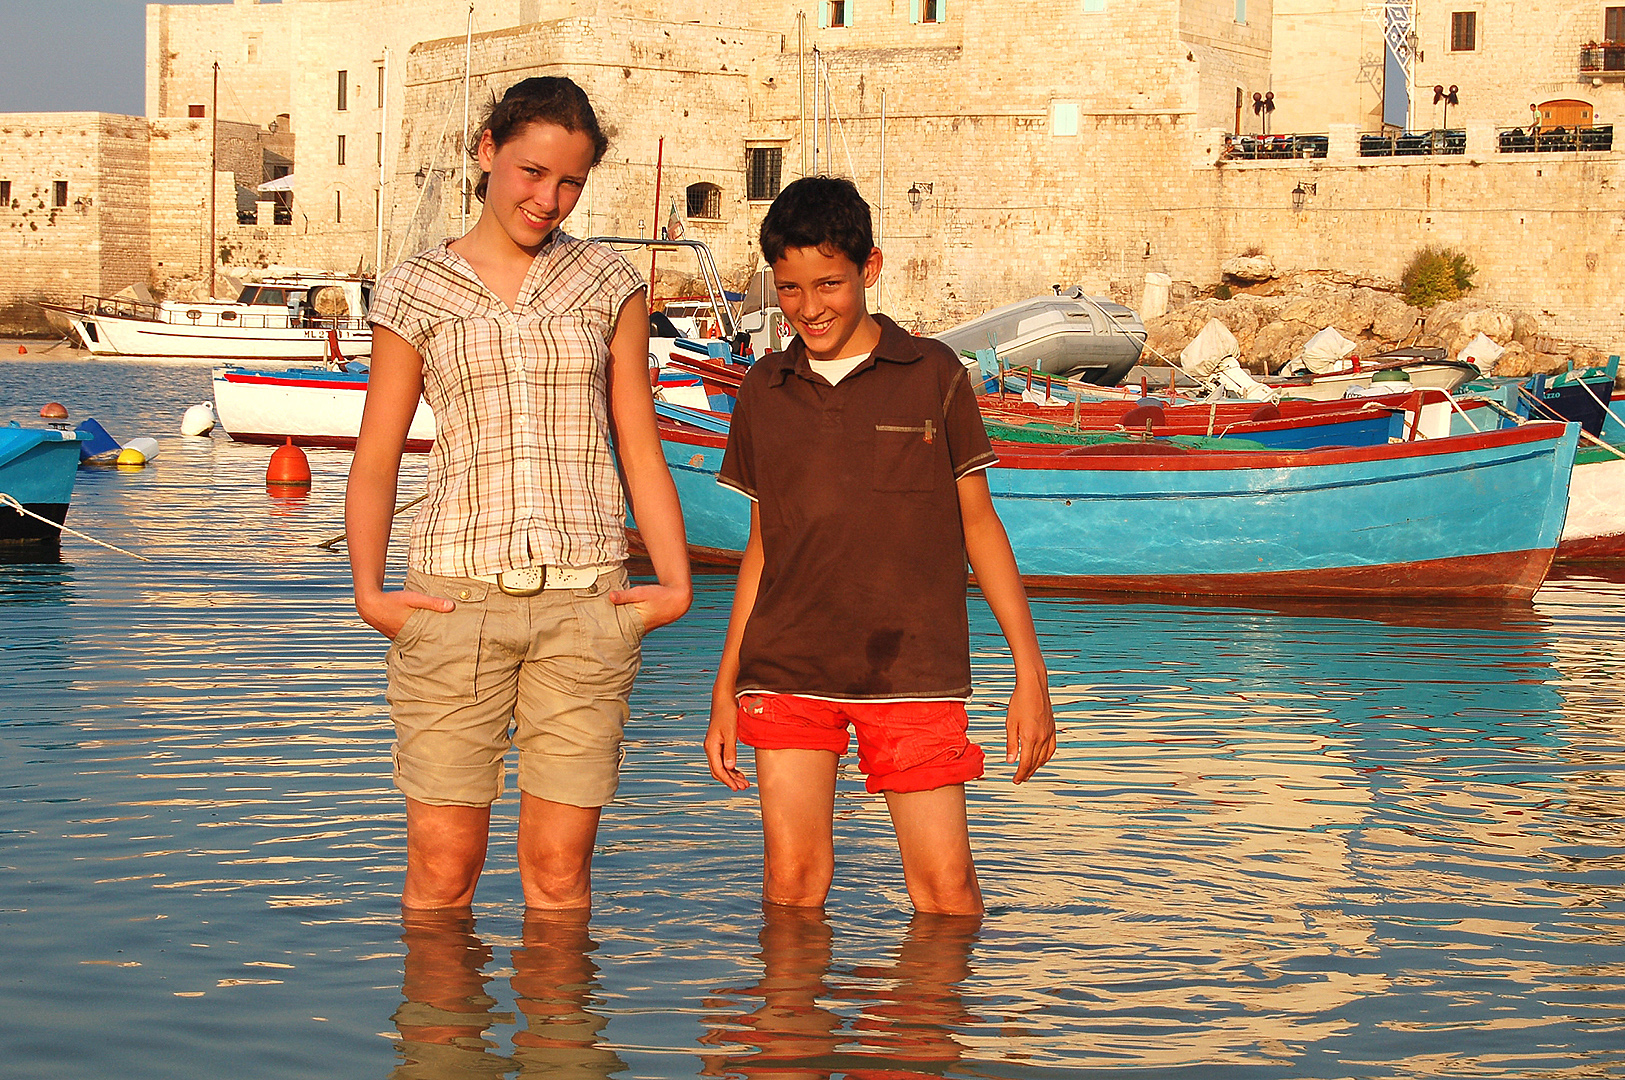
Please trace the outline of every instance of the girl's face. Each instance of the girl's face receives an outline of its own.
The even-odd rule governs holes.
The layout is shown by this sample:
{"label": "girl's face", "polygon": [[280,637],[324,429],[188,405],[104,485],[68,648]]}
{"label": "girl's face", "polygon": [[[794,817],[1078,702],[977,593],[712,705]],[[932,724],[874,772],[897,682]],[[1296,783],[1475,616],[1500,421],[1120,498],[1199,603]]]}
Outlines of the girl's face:
{"label": "girl's face", "polygon": [[572,132],[552,123],[534,122],[524,126],[499,147],[488,130],[482,135],[477,156],[481,169],[489,174],[483,213],[491,215],[517,246],[534,253],[560,223],[571,213],[581,195],[593,163],[594,145],[586,133]]}

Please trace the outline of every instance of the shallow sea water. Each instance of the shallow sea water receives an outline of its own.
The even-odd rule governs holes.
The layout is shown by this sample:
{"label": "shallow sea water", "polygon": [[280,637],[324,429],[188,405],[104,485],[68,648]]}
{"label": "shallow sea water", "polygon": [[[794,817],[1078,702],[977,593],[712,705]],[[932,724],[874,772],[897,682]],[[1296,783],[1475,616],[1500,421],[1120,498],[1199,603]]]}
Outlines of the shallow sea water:
{"label": "shallow sea water", "polygon": [[[0,359],[0,418],[30,421],[53,398],[126,437],[157,436],[163,452],[145,471],[82,471],[68,525],[151,558],[144,563],[68,537],[58,563],[0,566],[0,1070],[5,1077],[994,1077],[1597,1077],[1625,1075],[1625,583],[1586,571],[1550,584],[1532,606],[1428,608],[1190,606],[1036,598],[1061,732],[1057,760],[1019,789],[1002,762],[970,790],[974,840],[990,913],[977,930],[910,919],[883,803],[845,777],[838,806],[838,872],[826,920],[764,919],[757,900],[760,842],[753,800],[711,782],[699,746],[732,583],[702,577],[692,615],[648,639],[620,799],[605,815],[589,927],[526,923],[518,899],[512,797],[498,807],[491,861],[469,920],[402,920],[397,901],[403,859],[401,802],[390,785],[381,639],[353,616],[344,557],[312,545],[339,531],[346,454],[313,450],[310,496],[275,500],[262,485],[269,449],[175,435],[184,407],[210,397],[207,367],[83,360],[61,353]],[[974,726],[984,747],[999,747],[1010,666],[990,613],[973,598]]]}

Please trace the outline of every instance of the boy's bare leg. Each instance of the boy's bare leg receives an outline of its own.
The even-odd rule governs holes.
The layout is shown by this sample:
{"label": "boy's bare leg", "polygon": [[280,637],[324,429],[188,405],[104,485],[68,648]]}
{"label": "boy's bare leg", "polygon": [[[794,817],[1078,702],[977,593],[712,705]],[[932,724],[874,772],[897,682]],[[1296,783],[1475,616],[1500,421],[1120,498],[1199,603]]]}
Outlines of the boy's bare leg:
{"label": "boy's bare leg", "polygon": [[982,915],[984,908],[970,847],[963,785],[951,785],[925,791],[885,793],[899,844],[907,889],[917,912],[948,915]]}
{"label": "boy's bare leg", "polygon": [[591,862],[601,811],[598,807],[586,808],[547,800],[521,792],[518,847],[521,883],[527,909],[557,911],[588,908],[591,902]]}
{"label": "boy's bare leg", "polygon": [[428,804],[407,798],[407,869],[402,898],[402,906],[409,909],[437,909],[469,906],[486,857],[490,814],[489,807]]}
{"label": "boy's bare leg", "polygon": [[821,907],[833,880],[833,810],[837,757],[832,751],[792,749],[757,750],[755,755],[757,779],[764,835],[764,874],[763,897],[767,903],[801,907]]}

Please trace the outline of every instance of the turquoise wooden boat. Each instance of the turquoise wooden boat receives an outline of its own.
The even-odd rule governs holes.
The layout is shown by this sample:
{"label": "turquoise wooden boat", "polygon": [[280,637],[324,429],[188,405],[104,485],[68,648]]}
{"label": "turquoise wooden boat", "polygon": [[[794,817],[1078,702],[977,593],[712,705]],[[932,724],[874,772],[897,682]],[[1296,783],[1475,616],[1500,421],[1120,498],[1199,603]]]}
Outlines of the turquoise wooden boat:
{"label": "turquoise wooden boat", "polygon": [[[14,424],[0,428],[0,496],[0,544],[56,544],[60,538],[58,527],[65,521],[80,460],[79,444],[86,437],[76,431],[28,428]],[[13,502],[29,512],[20,514]]]}
{"label": "turquoise wooden boat", "polygon": [[[1195,451],[1159,443],[1075,447],[1003,444],[987,479],[1025,580],[1031,586],[1092,592],[1271,597],[1530,598],[1544,581],[1562,530],[1579,426],[1534,422],[1517,428],[1414,442],[1316,450]],[[736,563],[748,536],[748,499],[714,482],[727,437],[664,419],[662,441],[682,502],[692,556],[702,564]]]}

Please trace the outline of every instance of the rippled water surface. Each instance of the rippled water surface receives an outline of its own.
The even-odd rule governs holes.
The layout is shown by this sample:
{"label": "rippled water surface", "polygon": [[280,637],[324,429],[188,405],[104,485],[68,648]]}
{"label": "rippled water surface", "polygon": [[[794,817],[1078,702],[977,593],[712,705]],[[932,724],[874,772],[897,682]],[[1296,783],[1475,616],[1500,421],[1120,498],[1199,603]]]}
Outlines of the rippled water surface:
{"label": "rippled water surface", "polygon": [[[1625,658],[1625,583],[1586,573],[1549,584],[1532,607],[1431,609],[1193,607],[1036,599],[1061,731],[1059,757],[1032,783],[1015,789],[1002,763],[970,791],[974,838],[990,912],[979,928],[910,920],[883,802],[844,779],[838,809],[838,872],[826,920],[762,919],[755,804],[710,782],[699,745],[731,588],[727,578],[702,579],[692,615],[648,640],[621,796],[605,816],[589,927],[524,922],[513,855],[514,802],[504,802],[472,919],[401,921],[402,813],[390,783],[381,640],[353,616],[344,557],[313,545],[339,531],[346,454],[315,450],[308,498],[272,499],[262,484],[269,449],[175,435],[183,408],[210,396],[206,367],[88,360],[0,358],[0,423],[57,399],[125,437],[156,435],[163,452],[145,471],[82,471],[68,524],[152,559],[143,563],[69,537],[56,564],[0,565],[0,1073],[8,1077],[1092,1077],[1596,1077],[1625,1075]],[[976,729],[985,747],[999,744],[1010,669],[992,618],[972,604]]]}

